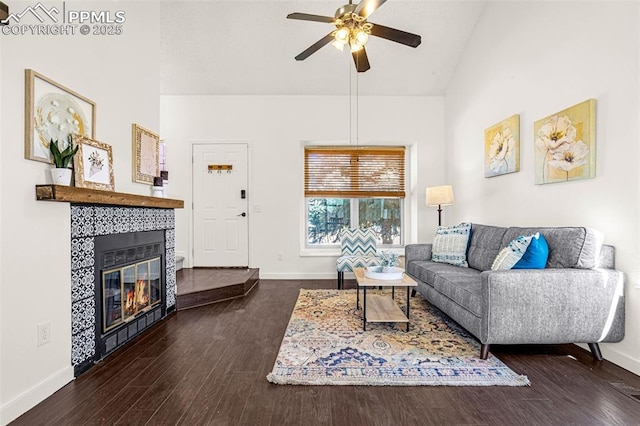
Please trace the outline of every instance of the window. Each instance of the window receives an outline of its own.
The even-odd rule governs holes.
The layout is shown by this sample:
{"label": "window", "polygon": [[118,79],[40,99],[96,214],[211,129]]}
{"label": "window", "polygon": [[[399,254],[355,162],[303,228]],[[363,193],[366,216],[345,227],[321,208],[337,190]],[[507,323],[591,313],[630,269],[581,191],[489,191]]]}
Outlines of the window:
{"label": "window", "polygon": [[348,227],[373,228],[378,236],[378,246],[402,246],[402,227],[404,192],[404,167],[405,147],[305,147],[306,244],[310,247],[319,247],[339,244],[340,230]]}

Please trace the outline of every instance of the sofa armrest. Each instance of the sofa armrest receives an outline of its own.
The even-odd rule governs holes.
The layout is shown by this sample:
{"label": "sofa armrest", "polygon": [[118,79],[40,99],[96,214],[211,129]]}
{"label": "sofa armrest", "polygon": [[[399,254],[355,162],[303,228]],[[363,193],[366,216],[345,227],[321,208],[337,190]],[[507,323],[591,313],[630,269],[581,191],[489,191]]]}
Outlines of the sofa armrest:
{"label": "sofa armrest", "polygon": [[408,265],[412,261],[422,261],[431,260],[432,254],[432,246],[431,242],[426,244],[410,244],[405,246],[405,264]]}
{"label": "sofa armrest", "polygon": [[579,269],[568,268],[562,269],[487,271],[481,273],[483,314],[480,339],[482,343],[577,343],[614,342],[622,340],[624,336],[624,278],[621,272],[610,269]]}

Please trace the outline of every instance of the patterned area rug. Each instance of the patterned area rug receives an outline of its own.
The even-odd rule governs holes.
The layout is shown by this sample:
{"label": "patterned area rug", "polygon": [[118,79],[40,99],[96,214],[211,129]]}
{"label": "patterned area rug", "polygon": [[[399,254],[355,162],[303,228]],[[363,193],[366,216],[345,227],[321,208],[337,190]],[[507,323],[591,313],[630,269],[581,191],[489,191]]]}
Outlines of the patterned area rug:
{"label": "patterned area rug", "polygon": [[[405,324],[367,323],[367,331],[363,331],[360,311],[356,309],[356,290],[303,290],[300,293],[282,342],[273,370],[267,377],[270,382],[278,384],[317,385],[397,385],[402,386],[425,385],[476,386],[524,386],[530,384],[526,376],[516,374],[497,358],[490,354],[487,360],[479,359],[479,343],[436,308],[425,301],[419,294],[411,300],[411,325],[409,333],[405,331]],[[406,292],[402,289],[396,292],[396,302],[404,309]]]}

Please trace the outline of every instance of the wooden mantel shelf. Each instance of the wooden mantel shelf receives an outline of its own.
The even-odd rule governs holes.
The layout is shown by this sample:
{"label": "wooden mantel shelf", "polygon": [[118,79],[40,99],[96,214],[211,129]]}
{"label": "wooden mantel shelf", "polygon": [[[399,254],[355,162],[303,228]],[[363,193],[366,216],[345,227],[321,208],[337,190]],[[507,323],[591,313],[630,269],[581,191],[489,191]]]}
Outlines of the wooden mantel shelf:
{"label": "wooden mantel shelf", "polygon": [[171,209],[184,208],[184,201],[181,200],[123,193],[67,186],[53,185],[36,185],[36,199],[38,200],[99,205],[125,206],[146,207]]}

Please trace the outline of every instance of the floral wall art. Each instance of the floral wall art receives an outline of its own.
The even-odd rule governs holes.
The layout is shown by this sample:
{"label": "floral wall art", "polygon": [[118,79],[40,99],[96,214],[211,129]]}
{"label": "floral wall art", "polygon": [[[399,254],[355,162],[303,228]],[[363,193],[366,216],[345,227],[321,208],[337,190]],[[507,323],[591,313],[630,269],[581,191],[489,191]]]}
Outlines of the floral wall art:
{"label": "floral wall art", "polygon": [[38,161],[52,163],[49,148],[50,140],[59,141],[58,146],[62,149],[66,148],[68,136],[76,134],[91,137],[95,137],[95,126],[96,104],[92,101],[76,92],[30,69],[25,69],[25,158]]}
{"label": "floral wall art", "polygon": [[520,171],[520,166],[519,152],[520,142],[519,115],[516,114],[485,130],[485,177],[492,177]]}
{"label": "floral wall art", "polygon": [[595,177],[595,99],[591,99],[559,112],[551,116],[534,122],[535,146],[535,184],[543,184],[590,178]]}

